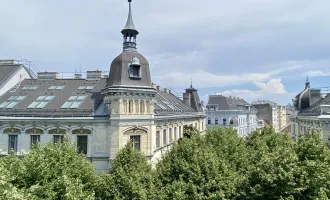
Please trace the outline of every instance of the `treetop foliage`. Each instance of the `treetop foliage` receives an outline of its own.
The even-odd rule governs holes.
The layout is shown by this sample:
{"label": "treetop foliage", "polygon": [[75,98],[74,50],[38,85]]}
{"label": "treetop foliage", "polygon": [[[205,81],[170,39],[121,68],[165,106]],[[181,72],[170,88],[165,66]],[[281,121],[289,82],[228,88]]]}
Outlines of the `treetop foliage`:
{"label": "treetop foliage", "polygon": [[141,152],[134,150],[132,143],[128,143],[111,162],[111,168],[108,173],[98,176],[90,162],[86,160],[85,156],[77,154],[76,148],[67,140],[62,144],[54,144],[50,143],[43,147],[37,146],[23,158],[12,155],[0,159],[0,199],[118,199],[160,199],[252,199],[296,199],[309,200],[330,198],[330,152],[318,133],[313,131],[299,136],[299,140],[295,141],[286,134],[276,133],[273,129],[268,127],[255,131],[245,138],[239,137],[234,129],[215,128],[202,135],[195,129],[191,127],[185,127],[183,138],[174,144],[157,165],[152,167],[149,162]]}

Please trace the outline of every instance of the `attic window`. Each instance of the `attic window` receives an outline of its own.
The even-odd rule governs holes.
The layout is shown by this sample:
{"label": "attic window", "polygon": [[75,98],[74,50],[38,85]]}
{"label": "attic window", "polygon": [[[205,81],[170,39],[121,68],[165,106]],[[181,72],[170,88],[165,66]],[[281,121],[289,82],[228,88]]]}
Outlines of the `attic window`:
{"label": "attic window", "polygon": [[39,96],[35,101],[30,104],[27,108],[32,109],[36,109],[34,108],[40,109],[44,108],[52,99],[54,99],[55,96]]}
{"label": "attic window", "polygon": [[61,108],[64,109],[62,108],[66,108],[68,109],[73,108],[75,109],[79,107],[85,99],[87,97],[85,96],[71,96],[62,106]]}
{"label": "attic window", "polygon": [[134,58],[129,62],[129,66],[128,71],[130,79],[131,78],[137,79],[141,79],[142,78],[141,67],[139,60],[136,56],[135,58]]}
{"label": "attic window", "polygon": [[47,89],[54,90],[62,90],[66,87],[64,86],[51,86]]}
{"label": "attic window", "polygon": [[78,90],[91,90],[95,87],[93,86],[82,86],[78,87]]}
{"label": "attic window", "polygon": [[24,90],[35,90],[39,87],[36,85],[27,85],[29,86],[25,86],[21,89]]}
{"label": "attic window", "polygon": [[0,108],[12,108],[25,98],[25,96],[11,96],[9,99],[1,104],[0,103]]}

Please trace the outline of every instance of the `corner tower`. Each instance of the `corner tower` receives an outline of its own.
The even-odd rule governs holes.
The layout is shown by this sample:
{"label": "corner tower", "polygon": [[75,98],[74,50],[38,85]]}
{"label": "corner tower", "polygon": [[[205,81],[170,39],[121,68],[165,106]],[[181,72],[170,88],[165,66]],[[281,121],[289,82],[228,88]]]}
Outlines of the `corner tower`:
{"label": "corner tower", "polygon": [[123,36],[123,52],[112,61],[106,88],[102,91],[105,96],[104,98],[104,102],[110,114],[111,129],[110,132],[110,144],[111,148],[110,153],[110,159],[114,158],[119,149],[123,147],[129,140],[132,140],[135,148],[140,150],[147,155],[152,155],[151,145],[147,142],[151,140],[151,134],[153,131],[152,121],[154,112],[153,99],[157,93],[156,89],[153,88],[150,75],[149,64],[146,58],[137,51],[137,36],[139,33],[136,29],[133,22],[132,11],[132,0],[128,0],[129,8],[128,18],[125,27],[121,32]]}

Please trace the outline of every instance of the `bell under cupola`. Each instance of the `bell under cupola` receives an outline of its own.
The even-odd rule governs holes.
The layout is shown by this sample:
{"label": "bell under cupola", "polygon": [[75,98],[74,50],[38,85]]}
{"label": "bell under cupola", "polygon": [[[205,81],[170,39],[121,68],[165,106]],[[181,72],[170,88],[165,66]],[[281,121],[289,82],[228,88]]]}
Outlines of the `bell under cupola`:
{"label": "bell under cupola", "polygon": [[121,32],[123,35],[123,51],[135,51],[137,50],[136,45],[137,47],[136,40],[137,36],[139,33],[136,29],[133,21],[131,3],[132,5],[132,0],[128,0],[129,4],[129,11],[128,18],[126,24],[124,28]]}

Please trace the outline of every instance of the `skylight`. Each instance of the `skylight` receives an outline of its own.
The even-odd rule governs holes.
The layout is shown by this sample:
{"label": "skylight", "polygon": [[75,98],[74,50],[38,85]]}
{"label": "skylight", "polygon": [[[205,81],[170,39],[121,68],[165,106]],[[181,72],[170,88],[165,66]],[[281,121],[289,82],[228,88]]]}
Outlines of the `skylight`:
{"label": "skylight", "polygon": [[166,101],[162,101],[164,104],[174,110],[176,110],[176,109],[173,105]]}
{"label": "skylight", "polygon": [[0,108],[12,108],[25,98],[27,96],[11,96],[9,99],[1,104],[0,103]]}
{"label": "skylight", "polygon": [[81,86],[77,89],[82,90],[91,90],[95,87],[93,86]]}
{"label": "skylight", "polygon": [[84,100],[85,100],[86,96],[71,96],[62,106],[61,108],[68,109],[72,108],[73,109],[78,108]]}
{"label": "skylight", "polygon": [[27,85],[23,87],[22,90],[36,90],[38,87],[38,85]]}
{"label": "skylight", "polygon": [[54,97],[55,96],[39,96],[35,101],[30,104],[27,108],[32,108],[41,109],[45,107]]}
{"label": "skylight", "polygon": [[64,86],[51,86],[47,89],[54,90],[62,90],[66,87]]}

